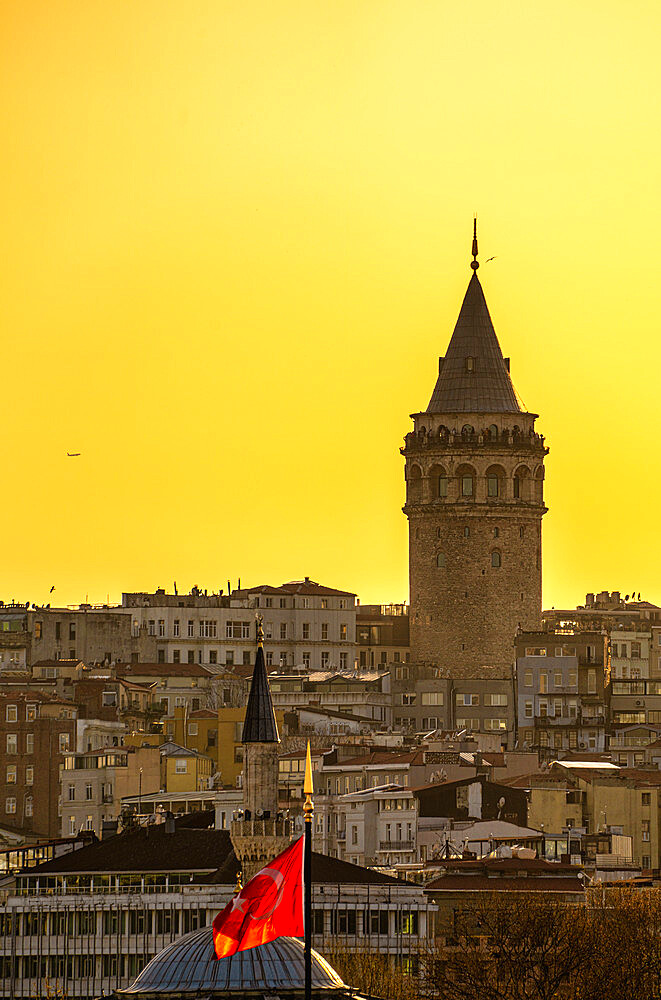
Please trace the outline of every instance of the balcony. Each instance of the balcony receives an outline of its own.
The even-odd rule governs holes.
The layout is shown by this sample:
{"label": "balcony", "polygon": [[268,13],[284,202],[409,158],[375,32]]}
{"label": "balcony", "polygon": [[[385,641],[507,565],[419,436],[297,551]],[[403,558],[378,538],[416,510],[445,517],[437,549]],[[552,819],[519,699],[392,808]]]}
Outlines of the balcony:
{"label": "balcony", "polygon": [[346,830],[338,830],[335,835],[337,840],[340,841],[345,841],[346,839]]}
{"label": "balcony", "polygon": [[392,840],[390,841],[381,841],[380,844],[379,850],[383,852],[386,851],[405,851],[410,852],[414,850],[415,842],[412,840]]}

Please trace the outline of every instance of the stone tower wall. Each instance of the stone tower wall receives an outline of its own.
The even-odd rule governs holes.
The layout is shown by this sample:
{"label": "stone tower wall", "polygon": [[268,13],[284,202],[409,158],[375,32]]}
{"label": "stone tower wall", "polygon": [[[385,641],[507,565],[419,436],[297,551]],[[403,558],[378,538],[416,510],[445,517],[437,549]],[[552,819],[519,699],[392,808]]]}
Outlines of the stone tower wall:
{"label": "stone tower wall", "polygon": [[257,819],[258,810],[269,813],[271,819],[275,819],[278,809],[279,743],[247,743],[244,748],[244,765],[243,769],[244,793],[244,809],[250,812],[251,819]]}
{"label": "stone tower wall", "polygon": [[[454,676],[468,675],[477,668],[488,667],[501,676],[510,669],[514,659],[514,639],[518,628],[538,629],[541,611],[541,519],[546,510],[543,499],[544,459],[547,450],[542,439],[534,430],[535,414],[518,413],[434,415],[426,413],[414,415],[415,430],[405,438],[407,499],[404,510],[409,520],[410,626],[412,660],[434,662]],[[465,476],[472,480],[472,495],[465,495]]]}

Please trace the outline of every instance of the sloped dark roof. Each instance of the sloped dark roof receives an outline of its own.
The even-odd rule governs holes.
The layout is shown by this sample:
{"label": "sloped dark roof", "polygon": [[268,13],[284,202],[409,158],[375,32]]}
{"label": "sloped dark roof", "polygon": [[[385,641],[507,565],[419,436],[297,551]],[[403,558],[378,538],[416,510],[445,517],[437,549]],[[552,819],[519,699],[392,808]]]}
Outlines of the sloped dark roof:
{"label": "sloped dark roof", "polygon": [[263,647],[258,645],[243,730],[242,743],[276,743],[280,742],[264,659]]}
{"label": "sloped dark roof", "polygon": [[[517,412],[521,411],[494,329],[480,282],[475,271],[470,280],[459,315],[445,358],[441,361],[438,379],[426,412],[434,413],[471,412]],[[467,358],[473,358],[473,371],[468,371]]]}
{"label": "sloped dark roof", "polygon": [[84,873],[94,872],[113,873],[144,871],[151,872],[186,871],[215,871],[233,850],[228,830],[178,828],[172,833],[166,833],[165,824],[129,831],[99,841],[75,851],[31,868],[29,874]]}
{"label": "sloped dark roof", "polygon": [[[312,852],[312,879],[314,884],[347,884],[394,885],[411,884],[404,881],[352,863]],[[217,870],[207,875],[202,875],[194,880],[196,884],[220,884],[224,885],[235,884],[237,875],[242,867],[233,850]]]}

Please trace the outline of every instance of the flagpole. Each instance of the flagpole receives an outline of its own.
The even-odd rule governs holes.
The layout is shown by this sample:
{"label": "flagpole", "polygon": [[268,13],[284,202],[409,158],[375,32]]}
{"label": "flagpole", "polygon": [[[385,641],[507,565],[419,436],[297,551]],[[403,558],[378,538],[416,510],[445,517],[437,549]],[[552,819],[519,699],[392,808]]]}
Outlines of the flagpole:
{"label": "flagpole", "polygon": [[314,805],[312,800],[313,784],[310,745],[309,740],[307,746],[304,786],[305,801],[303,806],[304,818],[304,950],[305,978],[305,1000],[311,1000],[312,992],[312,962],[311,958],[312,940],[312,824]]}

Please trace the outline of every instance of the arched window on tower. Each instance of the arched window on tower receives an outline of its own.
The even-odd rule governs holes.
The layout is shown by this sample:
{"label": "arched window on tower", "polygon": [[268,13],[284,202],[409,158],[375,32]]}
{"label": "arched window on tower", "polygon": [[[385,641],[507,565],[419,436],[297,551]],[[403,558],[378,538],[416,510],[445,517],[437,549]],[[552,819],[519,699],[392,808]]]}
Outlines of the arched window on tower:
{"label": "arched window on tower", "polygon": [[527,466],[521,464],[515,471],[513,479],[513,495],[515,499],[529,500],[530,471]]}
{"label": "arched window on tower", "polygon": [[501,554],[499,550],[493,550],[491,554],[491,564],[492,568],[500,568],[502,563]]}
{"label": "arched window on tower", "polygon": [[505,470],[500,465],[493,465],[488,468],[486,472],[486,487],[487,497],[493,499],[502,496],[504,492]]}
{"label": "arched window on tower", "polygon": [[469,465],[461,465],[457,470],[457,475],[459,484],[460,496],[464,499],[472,499],[475,495],[475,469]]}
{"label": "arched window on tower", "polygon": [[437,568],[446,568],[446,558],[444,552],[438,552],[436,556],[436,564]]}
{"label": "arched window on tower", "polygon": [[429,473],[431,488],[431,494],[432,498],[439,498],[443,499],[447,497],[448,493],[448,477],[445,469],[439,465],[434,465]]}
{"label": "arched window on tower", "polygon": [[410,502],[418,502],[422,496],[422,473],[420,467],[414,464],[410,468],[408,476],[408,486],[407,497]]}
{"label": "arched window on tower", "polygon": [[488,435],[490,439],[494,441],[498,439],[498,428],[496,424],[491,424],[488,429]]}
{"label": "arched window on tower", "polygon": [[472,373],[475,369],[475,358],[469,355],[466,359],[466,371]]}
{"label": "arched window on tower", "polygon": [[466,424],[462,427],[461,434],[463,439],[469,440],[473,437],[474,433],[474,429],[472,425]]}

